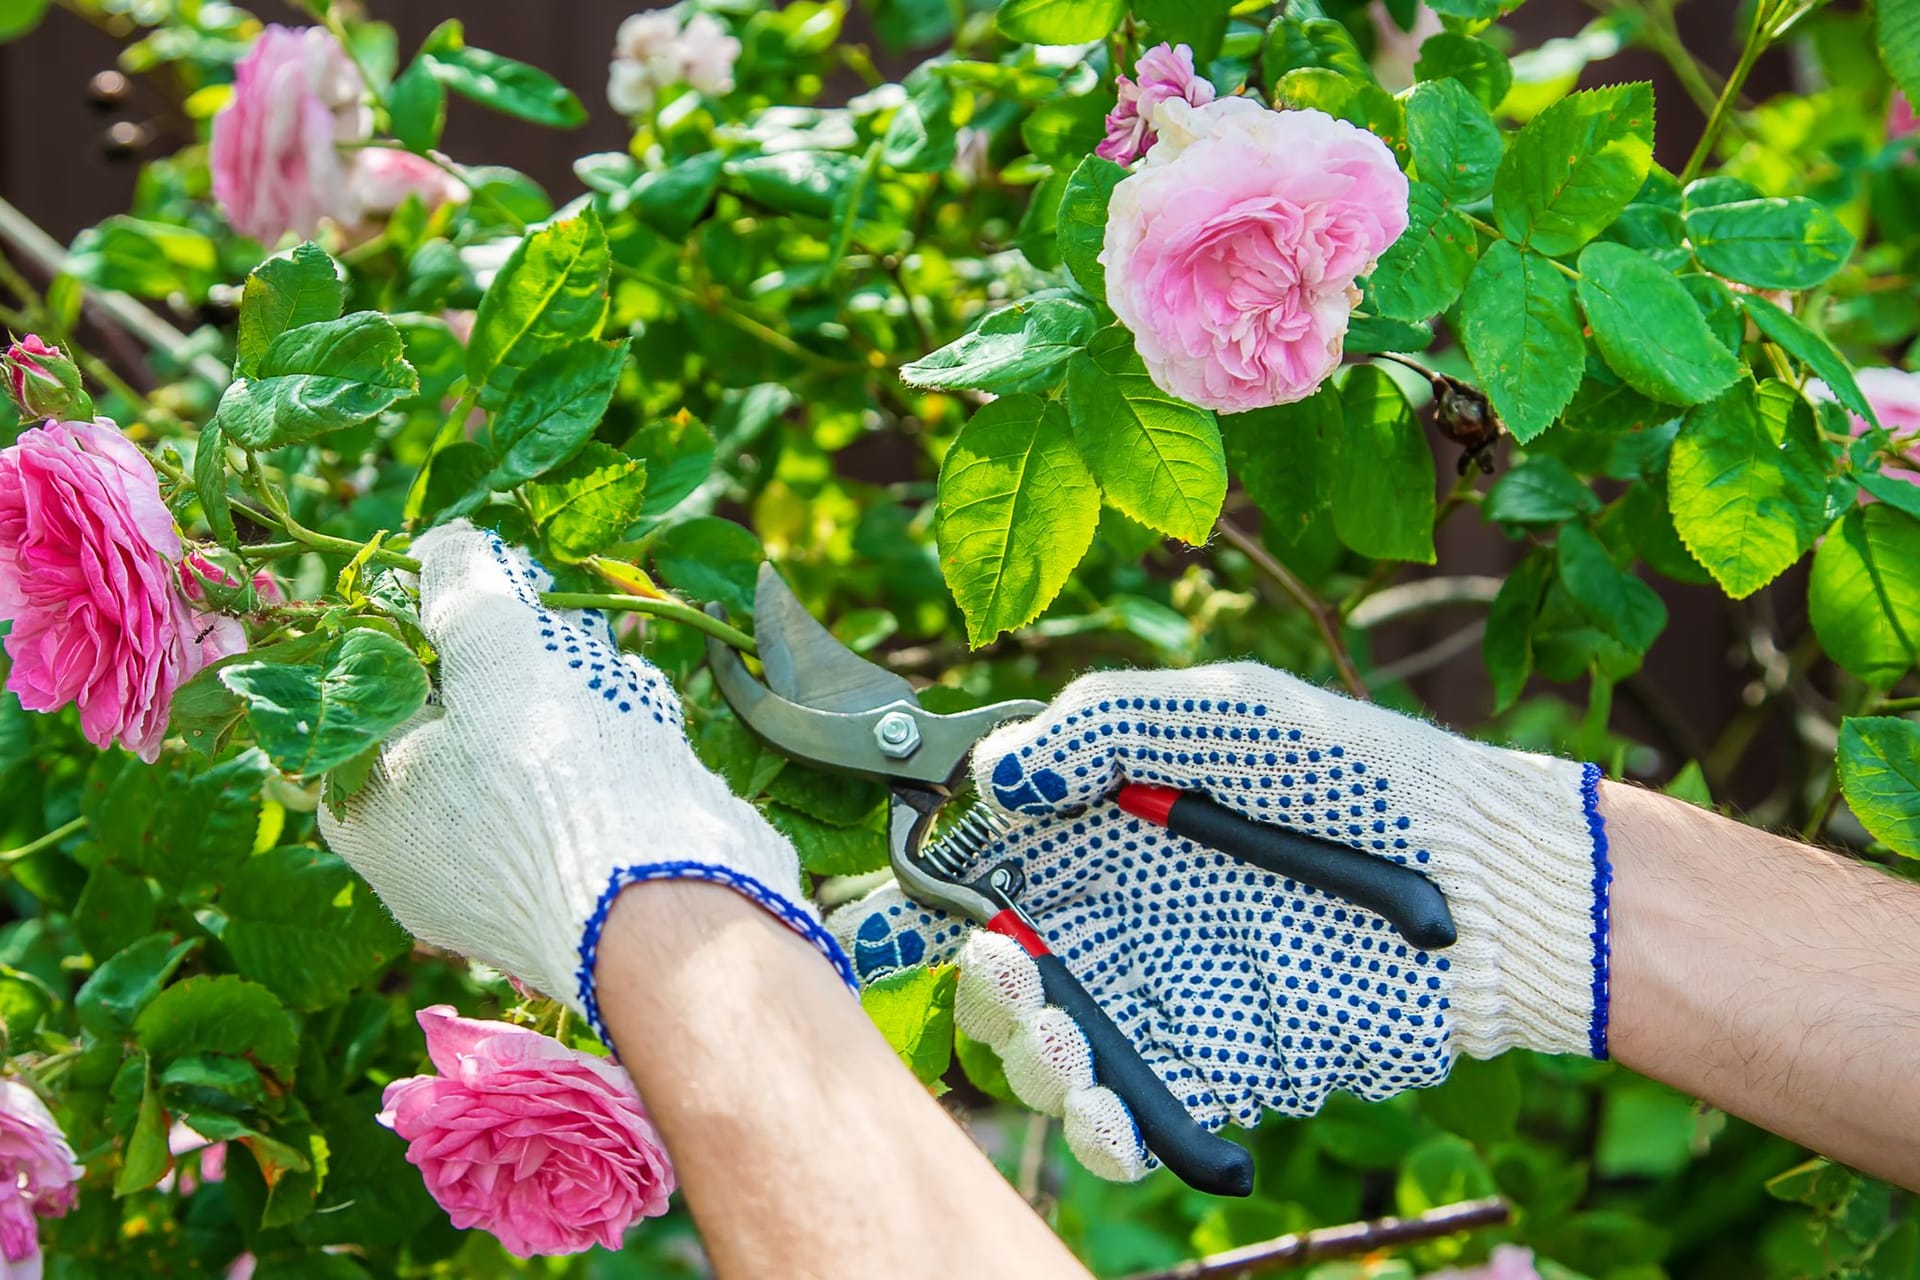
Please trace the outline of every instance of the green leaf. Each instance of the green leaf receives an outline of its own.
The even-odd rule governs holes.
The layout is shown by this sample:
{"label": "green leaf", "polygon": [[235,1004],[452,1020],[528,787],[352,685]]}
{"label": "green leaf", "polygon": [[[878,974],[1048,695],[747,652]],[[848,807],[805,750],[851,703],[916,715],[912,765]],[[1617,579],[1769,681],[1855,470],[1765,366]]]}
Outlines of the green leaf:
{"label": "green leaf", "polygon": [[1851,811],[1875,838],[1903,856],[1920,859],[1920,725],[1900,717],[1850,717],[1843,721],[1837,749],[1843,794]]}
{"label": "green leaf", "polygon": [[950,84],[944,79],[923,68],[909,76],[905,83],[909,97],[895,111],[883,139],[882,161],[901,173],[934,173],[944,171],[954,162],[958,135],[953,118],[953,99]]}
{"label": "green leaf", "polygon": [[976,647],[1037,617],[1058,593],[1090,545],[1099,519],[1099,490],[1076,449],[1065,408],[1030,395],[1006,396],[979,409],[956,437],[943,460],[938,483],[937,539],[943,573],[966,618],[970,642]]}
{"label": "green leaf", "polygon": [[1408,155],[1406,119],[1400,101],[1369,80],[1356,80],[1326,68],[1310,67],[1289,71],[1271,87],[1274,106],[1316,109],[1370,131],[1383,140],[1403,166]]}
{"label": "green leaf", "polygon": [[1194,3],[1190,0],[1131,0],[1130,9],[1135,18],[1150,25],[1154,38],[1175,44],[1188,44],[1204,74],[1206,66],[1220,51],[1229,20],[1229,6],[1224,3]]}
{"label": "green leaf", "polygon": [[1830,528],[1815,554],[1809,588],[1809,616],[1823,650],[1843,667],[1874,687],[1886,688],[1912,668],[1920,635],[1920,522],[1882,502],[1850,511]]}
{"label": "green leaf", "polygon": [[116,1037],[132,1028],[138,1015],[155,998],[187,956],[200,945],[197,939],[177,943],[171,934],[154,934],[127,946],[100,965],[81,987],[75,998],[75,1007],[83,1027],[98,1036]]}
{"label": "green leaf", "polygon": [[169,1119],[147,1071],[141,1070],[142,1092],[133,1129],[127,1134],[119,1168],[115,1171],[113,1194],[117,1198],[151,1187],[163,1177],[171,1165],[169,1145]]}
{"label": "green leaf", "polygon": [[1513,1137],[1522,1102],[1522,1084],[1516,1055],[1506,1054],[1488,1061],[1464,1056],[1457,1059],[1444,1084],[1434,1089],[1420,1091],[1422,1110],[1443,1128],[1484,1147]]}
{"label": "green leaf", "polygon": [[860,159],[840,153],[811,150],[790,150],[770,154],[735,157],[724,161],[723,171],[747,197],[776,211],[818,218],[832,218],[841,208],[847,192],[863,166]]}
{"label": "green leaf", "polygon": [[628,188],[629,207],[655,230],[671,238],[683,238],[707,212],[718,186],[724,159],[718,151],[699,154],[660,170],[641,174]]}
{"label": "green leaf", "polygon": [[651,551],[654,568],[662,580],[700,602],[718,601],[736,618],[752,615],[758,571],[767,554],[758,537],[743,525],[716,517],[701,517],[671,526],[654,541]]}
{"label": "green leaf", "polygon": [[958,970],[950,966],[919,966],[891,973],[861,990],[861,1005],[900,1058],[923,1084],[934,1084],[951,1065],[954,1033],[953,1002]]}
{"label": "green leaf", "polygon": [[1632,653],[1643,655],[1664,629],[1668,618],[1665,605],[1650,586],[1633,574],[1617,568],[1597,539],[1583,525],[1569,524],[1563,528],[1557,544],[1559,577],[1583,617],[1599,632],[1612,638]]}
{"label": "green leaf", "polygon": [[1275,19],[1268,29],[1261,57],[1262,79],[1268,85],[1277,84],[1288,71],[1308,67],[1325,68],[1354,79],[1367,80],[1372,78],[1371,68],[1344,24],[1325,18],[1295,19],[1284,15]]}
{"label": "green leaf", "polygon": [[1578,294],[1596,343],[1608,365],[1636,390],[1664,402],[1686,405],[1703,403],[1721,392],[1742,372],[1740,362],[1721,345],[1687,291],[1667,271],[1636,250],[1612,242],[1596,242],[1580,252]]}
{"label": "green leaf", "polygon": [[316,660],[294,663],[253,660],[222,668],[220,682],[247,702],[249,722],[262,748],[282,771],[298,778],[313,778],[349,761],[377,744],[424,705],[429,689],[425,669],[403,643],[381,632],[358,627],[333,640]]}
{"label": "green leaf", "polygon": [[1126,11],[1126,0],[1004,0],[996,14],[996,24],[1002,34],[1013,40],[1037,44],[1067,45],[1088,43],[1104,39],[1117,25]]}
{"label": "green leaf", "polygon": [[1344,429],[1344,414],[1339,391],[1330,379],[1305,400],[1222,417],[1219,421],[1225,451],[1233,473],[1264,516],[1270,534],[1290,543],[1304,533],[1328,500],[1322,476],[1328,451],[1334,448]]}
{"label": "green leaf", "polygon": [[266,758],[250,748],[217,763],[169,752],[151,767],[130,758],[101,757],[90,771],[80,804],[92,837],[106,856],[173,889],[195,889],[221,878],[249,854],[260,811],[260,791],[270,772]]}
{"label": "green leaf", "polygon": [[155,920],[154,894],[145,876],[128,872],[111,862],[103,862],[92,868],[72,912],[73,925],[91,954],[97,957],[112,956],[153,929]]}
{"label": "green leaf", "polygon": [[1533,669],[1532,637],[1534,624],[1554,572],[1555,558],[1538,548],[1523,559],[1506,578],[1489,609],[1483,656],[1493,690],[1493,711],[1502,713],[1518,699]]}
{"label": "green leaf", "polygon": [[1031,299],[997,311],[983,319],[977,328],[950,344],[901,368],[901,378],[911,386],[991,390],[1002,393],[1047,389],[1057,384],[1068,360],[1086,345],[1097,325],[1094,311],[1078,298],[1056,295]]}
{"label": "green leaf", "polygon": [[499,409],[526,370],[543,356],[585,340],[599,339],[607,315],[610,260],[606,238],[597,217],[589,206],[574,218],[556,221],[529,232],[514,249],[479,304],[468,348],[467,371],[470,385],[478,390],[480,406],[490,410]]}
{"label": "green leaf", "polygon": [[642,516],[653,517],[664,515],[693,493],[711,475],[717,451],[713,437],[706,425],[683,411],[672,418],[647,424],[629,440],[624,451],[647,465],[647,487]]}
{"label": "green leaf", "polygon": [[1843,266],[1854,250],[1855,238],[1824,204],[1802,197],[1787,199],[1759,199],[1688,209],[1684,219],[1689,242],[1701,264],[1718,275],[1760,288],[1794,290],[1810,288],[1832,277]]}
{"label": "green leaf", "polygon": [[567,562],[580,562],[621,540],[630,526],[640,519],[644,506],[647,474],[645,464],[599,442],[589,442],[570,462],[549,472],[543,480],[527,484],[522,491],[535,524],[541,529],[556,557]]}
{"label": "green leaf", "polygon": [[452,91],[493,110],[551,128],[574,128],[584,123],[588,115],[576,96],[546,73],[516,60],[465,44],[462,23],[452,19],[435,28],[423,44],[419,58],[432,78]]}
{"label": "green leaf", "polygon": [[253,375],[237,379],[223,394],[216,419],[227,437],[247,449],[264,450],[305,441],[332,431],[364,423],[418,392],[418,376],[404,357],[404,343],[398,330],[383,314],[362,311],[343,318],[300,326],[274,336],[259,360]]}
{"label": "green leaf", "polygon": [[1575,306],[1573,286],[1545,259],[1498,241],[1487,249],[1469,280],[1459,306],[1460,338],[1482,386],[1510,432],[1524,445],[1554,423],[1580,386],[1586,350]]}
{"label": "green leaf", "polygon": [[195,493],[199,498],[203,516],[216,541],[230,549],[238,549],[238,535],[232,518],[226,471],[226,437],[216,421],[208,423],[201,431],[195,448],[193,477]]}
{"label": "green leaf", "polygon": [[1884,65],[1898,87],[1911,101],[1920,102],[1920,7],[1907,0],[1882,0],[1874,5],[1876,42]]}
{"label": "green leaf", "polygon": [[1455,205],[1471,204],[1490,194],[1504,150],[1500,132],[1486,109],[1463,81],[1449,78],[1418,84],[1406,100],[1405,108],[1410,148],[1422,182],[1437,192],[1445,203]]}
{"label": "green leaf", "polygon": [[562,347],[540,358],[525,371],[492,421],[491,442],[496,460],[486,482],[491,488],[502,491],[541,475],[571,458],[600,424],[611,401],[627,358],[630,338],[611,343],[589,340]]}
{"label": "green leaf", "polygon": [[18,39],[36,28],[49,7],[51,0],[0,0],[0,42]]}
{"label": "green leaf", "polygon": [[1499,168],[1493,192],[1495,222],[1507,238],[1553,257],[1579,249],[1615,219],[1639,190],[1651,167],[1654,108],[1651,85],[1631,83],[1569,94],[1533,118],[1516,135]]}
{"label": "green leaf", "polygon": [[411,151],[423,154],[438,146],[446,122],[447,100],[446,87],[435,77],[430,59],[421,57],[413,60],[406,70],[394,82],[388,98],[388,103],[394,137]]}
{"label": "green leaf", "polygon": [[119,290],[148,298],[162,298],[175,292],[198,298],[224,277],[220,269],[219,248],[209,236],[192,229],[168,223],[115,215],[75,236],[67,261],[67,270],[75,277],[102,288]]}
{"label": "green leaf", "polygon": [[1685,546],[1731,597],[1744,599],[1798,560],[1825,528],[1826,459],[1810,405],[1789,385],[1772,380],[1757,388],[1745,380],[1717,399],[1697,407],[1686,416],[1671,451],[1668,476],[1669,497],[1675,528]]}
{"label": "green leaf", "polygon": [[297,1034],[294,1020],[267,988],[232,975],[191,977],[162,991],[135,1019],[133,1030],[138,1044],[161,1062],[207,1053],[246,1058],[284,1078],[291,1076],[297,1053]]}
{"label": "green leaf", "polygon": [[1513,80],[1511,67],[1506,57],[1487,43],[1459,33],[1443,31],[1428,38],[1421,46],[1414,76],[1420,83],[1453,79],[1463,84],[1488,111],[1495,109],[1507,95]]}
{"label": "green leaf", "polygon": [[1601,508],[1601,499],[1564,463],[1553,456],[1539,456],[1510,471],[1492,486],[1483,509],[1484,517],[1502,525],[1556,525],[1578,517],[1597,513]]}
{"label": "green leaf", "polygon": [[1442,193],[1418,180],[1409,186],[1409,226],[1379,260],[1368,283],[1368,296],[1375,312],[1389,319],[1411,322],[1427,320],[1450,307],[1460,294],[1474,267],[1478,251],[1478,236],[1463,215],[1446,207]]}
{"label": "green leaf", "polygon": [[[885,809],[873,809],[852,825],[834,825],[790,805],[770,801],[763,810],[771,822],[793,842],[802,867],[812,875],[831,876],[869,875],[888,866],[888,854]],[[786,778],[788,770],[782,770],[775,780],[776,785]]]}
{"label": "green leaf", "polygon": [[1103,247],[1110,198],[1114,189],[1127,175],[1127,169],[1096,155],[1090,155],[1075,168],[1069,179],[1059,209],[1057,229],[1062,260],[1071,275],[1093,298],[1104,301],[1106,297],[1104,270],[1098,259]]}
{"label": "green leaf", "polygon": [[1154,529],[1198,546],[1207,540],[1226,496],[1227,470],[1215,415],[1162,392],[1153,384],[1126,328],[1117,325],[1103,331],[1069,364],[1067,404],[1075,441],[1107,500],[1124,514]]}
{"label": "green leaf", "polygon": [[1428,1140],[1409,1154],[1399,1169],[1396,1187],[1396,1207],[1401,1214],[1419,1214],[1447,1205],[1490,1195],[1498,1189],[1484,1161],[1468,1142],[1457,1136],[1446,1134]]}
{"label": "green leaf", "polygon": [[1344,423],[1336,445],[1330,494],[1335,531],[1344,544],[1365,556],[1432,564],[1434,560],[1435,468],[1428,442],[1399,386],[1376,365],[1359,365],[1350,372],[1340,394]]}
{"label": "green leaf", "polygon": [[253,377],[273,340],[287,331],[310,324],[335,320],[342,315],[346,292],[333,259],[317,245],[307,241],[285,254],[268,259],[250,273],[243,287],[238,325],[236,373]]}
{"label": "green leaf", "polygon": [[1838,402],[1874,426],[1880,425],[1872,405],[1861,391],[1847,362],[1825,337],[1808,328],[1792,315],[1764,298],[1744,293],[1737,298],[1740,306],[1763,334],[1809,368],[1824,381]]}
{"label": "green leaf", "polygon": [[232,957],[237,973],[264,986],[294,1010],[316,1010],[343,1002],[390,961],[407,950],[410,940],[368,888],[343,861],[329,853],[304,846],[274,849],[250,858],[225,885],[217,904],[229,919],[219,938]]}

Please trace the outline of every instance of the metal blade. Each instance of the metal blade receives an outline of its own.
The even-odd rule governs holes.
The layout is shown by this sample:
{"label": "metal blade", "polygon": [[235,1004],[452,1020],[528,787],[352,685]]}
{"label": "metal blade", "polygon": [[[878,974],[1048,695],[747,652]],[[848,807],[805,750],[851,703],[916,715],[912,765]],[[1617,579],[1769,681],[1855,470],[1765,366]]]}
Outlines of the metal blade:
{"label": "metal blade", "polygon": [[869,710],[905,700],[916,705],[918,701],[911,684],[904,678],[856,655],[839,641],[803,607],[770,562],[761,563],[755,599],[755,637],[767,687],[784,699],[823,711],[852,712]]}

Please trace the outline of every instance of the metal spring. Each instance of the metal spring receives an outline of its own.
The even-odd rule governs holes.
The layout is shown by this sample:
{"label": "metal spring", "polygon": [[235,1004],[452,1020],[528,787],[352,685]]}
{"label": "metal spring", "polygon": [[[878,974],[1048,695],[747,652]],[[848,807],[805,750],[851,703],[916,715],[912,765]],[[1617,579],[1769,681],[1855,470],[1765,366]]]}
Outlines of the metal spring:
{"label": "metal spring", "polygon": [[986,845],[1008,834],[1013,825],[1010,819],[990,805],[975,801],[945,828],[943,832],[920,850],[920,856],[948,878],[961,879],[965,871],[978,857]]}

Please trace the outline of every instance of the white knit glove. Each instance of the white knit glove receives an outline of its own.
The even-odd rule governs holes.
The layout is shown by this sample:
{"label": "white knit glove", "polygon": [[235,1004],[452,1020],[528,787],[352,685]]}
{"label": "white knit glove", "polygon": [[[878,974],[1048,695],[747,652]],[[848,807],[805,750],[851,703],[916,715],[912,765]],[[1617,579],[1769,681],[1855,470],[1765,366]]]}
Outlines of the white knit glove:
{"label": "white knit glove", "polygon": [[[1258,664],[1234,663],[1183,671],[1097,674],[1074,682],[1041,717],[996,731],[976,747],[974,770],[981,793],[1020,818],[1010,835],[981,851],[982,865],[1010,858],[1023,864],[1028,887],[1021,901],[1045,939],[1204,1127],[1256,1124],[1265,1109],[1309,1115],[1337,1088],[1372,1100],[1445,1079],[1456,1053],[1487,1057],[1514,1046],[1606,1056],[1608,863],[1594,767],[1476,744],[1409,717],[1335,695]],[[1001,1053],[1012,1088],[1033,1108],[1064,1117],[1069,1147],[1097,1175],[1132,1180],[1154,1165],[1121,1101],[1094,1081],[1086,1041],[1062,1011],[1044,1006],[1038,969],[1017,943],[913,904],[888,885],[828,921],[867,982],[903,964],[958,959],[957,1024]],[[1199,792],[1245,816],[1329,838],[1422,871],[1445,893],[1458,929],[1457,943],[1433,954],[1413,947],[1379,917],[1291,880],[1281,879],[1125,813],[1109,796],[1127,780]]]}
{"label": "white knit glove", "polygon": [[802,891],[796,854],[789,841],[700,763],[686,740],[679,701],[664,676],[638,656],[619,652],[603,615],[549,610],[535,596],[552,585],[545,571],[489,533],[462,523],[433,530],[414,544],[421,562],[421,621],[439,656],[439,689],[433,704],[387,743],[370,781],[337,812],[322,808],[321,829],[329,845],[366,878],[400,923],[421,940],[483,960],[568,1003],[605,1039],[593,982],[599,934],[616,895],[629,884],[653,879],[701,879],[725,884],[749,896],[815,944],[851,982],[851,968]]}

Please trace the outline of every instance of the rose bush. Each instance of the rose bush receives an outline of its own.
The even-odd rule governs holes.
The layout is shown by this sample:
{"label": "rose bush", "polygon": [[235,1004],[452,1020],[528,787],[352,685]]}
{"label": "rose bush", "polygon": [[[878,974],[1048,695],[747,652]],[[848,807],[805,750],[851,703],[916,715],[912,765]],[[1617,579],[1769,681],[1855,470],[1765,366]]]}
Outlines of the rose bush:
{"label": "rose bush", "polygon": [[[1920,91],[1916,32],[1855,7],[1763,0],[1705,18],[1725,47],[1687,51],[1663,2],[1630,0],[1536,48],[1491,0],[1276,2],[694,0],[585,37],[615,55],[594,102],[442,21],[416,49],[348,5],[311,5],[309,27],[275,27],[234,6],[68,1],[128,41],[124,66],[174,98],[201,138],[149,163],[130,209],[0,273],[10,408],[0,407],[0,615],[9,627],[0,711],[0,1026],[4,1026],[0,1251],[15,1274],[381,1277],[698,1275],[698,1249],[642,1110],[586,1031],[508,977],[410,942],[315,832],[319,799],[351,797],[381,740],[426,704],[436,661],[413,612],[411,538],[460,517],[526,545],[677,683],[697,750],[792,837],[822,901],[842,901],[885,864],[884,792],[771,756],[733,721],[702,671],[707,601],[750,624],[757,568],[768,556],[845,641],[916,680],[943,709],[1051,693],[1088,664],[1166,665],[1247,656],[1845,845],[1901,875],[1918,869],[1920,489],[1910,482],[1920,182],[1901,94]],[[1317,1226],[1504,1195],[1510,1221],[1319,1265],[1322,1280],[1429,1272],[1598,1279],[1911,1275],[1920,1226],[1889,1191],[1609,1065],[1521,1056],[1462,1064],[1443,1087],[1260,1127],[1258,1194],[1228,1206],[1154,1178],[1122,1188],[1096,1182],[1012,1110],[993,1051],[951,1033],[952,974],[916,968],[868,992],[870,1011],[1100,1275],[1131,1275]],[[503,166],[484,112],[562,131],[609,112],[632,132],[546,185]],[[1611,59],[1638,45],[1677,70],[1661,101]],[[138,305],[152,322],[102,341]]]}

